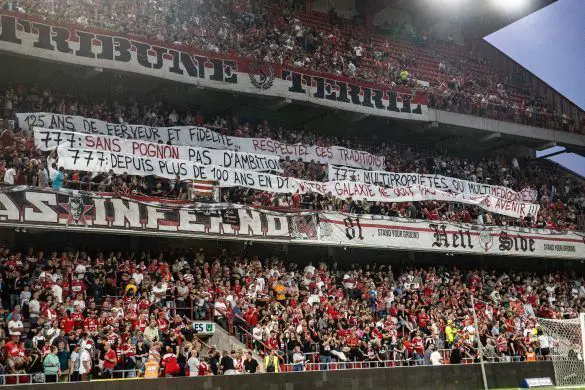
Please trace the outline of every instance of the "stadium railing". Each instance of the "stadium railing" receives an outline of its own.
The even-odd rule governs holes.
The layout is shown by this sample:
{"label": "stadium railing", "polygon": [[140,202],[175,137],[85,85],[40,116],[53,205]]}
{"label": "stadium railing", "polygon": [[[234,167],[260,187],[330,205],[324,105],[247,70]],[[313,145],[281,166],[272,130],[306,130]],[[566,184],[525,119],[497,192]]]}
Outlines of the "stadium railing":
{"label": "stadium railing", "polygon": [[[10,374],[4,374],[0,375],[0,385],[24,385],[29,384],[52,383],[68,383],[75,382],[73,383],[83,382],[80,380],[74,380],[74,374],[62,374],[56,375],[54,381],[47,381],[44,373],[12,373]],[[107,379],[107,380],[118,379],[126,379],[139,377],[140,370],[134,369],[130,370],[114,370],[112,373],[111,378],[92,379],[92,381]]]}
{"label": "stadium railing", "polygon": [[[383,360],[335,362],[322,363],[318,362],[307,362],[303,364],[296,364],[288,363],[283,365],[283,372],[308,371],[321,371],[332,370],[330,371],[359,369],[382,368],[402,367],[411,366],[427,366],[422,359],[418,362],[414,359],[408,359],[406,360]],[[485,361],[489,364],[510,363],[520,363],[524,356],[506,356],[505,359],[497,358],[492,361]],[[470,358],[464,358],[461,364],[473,364],[477,362]],[[541,355],[537,356],[537,361],[550,360],[550,355],[547,357]],[[450,365],[448,359],[444,360],[443,365]],[[439,350],[445,356],[444,352],[449,350]],[[297,368],[295,371],[295,365]]]}
{"label": "stadium railing", "polygon": [[[350,361],[344,362],[332,362],[324,363],[312,361],[312,363],[309,358],[305,364],[281,363],[281,372],[310,371],[332,371],[362,369],[402,367],[411,366],[421,366],[425,365],[422,360],[418,364],[414,359],[400,360]],[[79,383],[83,381],[73,379],[73,374],[57,375],[54,382],[47,382],[44,373],[13,373],[0,375],[0,385],[20,385],[50,383]],[[141,370],[137,369],[129,370],[114,370],[110,378],[89,379],[90,381],[125,379],[137,378],[141,377]],[[521,356],[511,356],[503,360],[499,359],[495,361],[487,361],[488,364],[493,364],[515,362],[521,362]],[[472,359],[464,359],[462,364],[470,364],[474,363]],[[548,357],[538,356],[538,360],[543,360],[550,359],[550,354]],[[450,364],[446,360],[445,365]],[[449,350],[440,350],[443,352]]]}

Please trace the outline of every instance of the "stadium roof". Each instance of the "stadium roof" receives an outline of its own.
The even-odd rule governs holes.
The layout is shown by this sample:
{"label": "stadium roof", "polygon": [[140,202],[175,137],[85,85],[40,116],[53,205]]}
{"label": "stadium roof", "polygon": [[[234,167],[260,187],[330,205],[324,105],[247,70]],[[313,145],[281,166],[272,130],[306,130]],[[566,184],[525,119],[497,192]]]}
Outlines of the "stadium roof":
{"label": "stadium roof", "polygon": [[[441,20],[455,21],[460,24],[466,33],[473,36],[482,37],[497,30],[542,8],[553,3],[558,0],[508,0],[499,2],[509,4],[508,8],[499,6],[497,0],[356,0],[356,4],[362,1],[368,2],[368,10],[375,13],[386,7],[393,7],[403,9],[410,12],[415,17],[424,20],[429,24]],[[513,3],[519,3],[519,7],[513,7]]]}
{"label": "stadium roof", "polygon": [[585,0],[560,0],[486,37],[485,40],[550,86],[581,109],[585,109],[585,93],[582,89],[585,85],[585,25],[583,21],[585,14]]}

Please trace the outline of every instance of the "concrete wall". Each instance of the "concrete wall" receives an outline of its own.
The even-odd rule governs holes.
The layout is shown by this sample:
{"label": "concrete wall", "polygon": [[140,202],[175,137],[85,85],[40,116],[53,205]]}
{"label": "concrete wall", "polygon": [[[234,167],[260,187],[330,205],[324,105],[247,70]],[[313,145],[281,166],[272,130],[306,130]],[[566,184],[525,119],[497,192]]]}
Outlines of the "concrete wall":
{"label": "concrete wall", "polygon": [[[225,376],[198,378],[170,378],[146,380],[132,380],[53,385],[8,386],[2,387],[7,389],[48,390],[178,390],[186,389],[241,390],[265,389],[270,390],[305,390],[316,389],[339,390],[400,389],[435,389],[461,389],[470,390],[483,388],[480,365],[457,365],[434,367],[404,367],[364,370],[348,370],[332,372],[316,372]],[[518,387],[522,379],[529,377],[554,377],[552,362],[537,362],[535,363],[502,363],[486,365],[489,388]]]}
{"label": "concrete wall", "polygon": [[585,136],[583,135],[560,131],[507,122],[452,112],[439,110],[429,109],[430,117],[439,123],[461,127],[473,128],[493,132],[498,132],[503,134],[516,135],[522,137],[532,138],[578,146],[585,146]]}
{"label": "concrete wall", "polygon": [[[222,328],[220,325],[216,325],[215,329],[216,329],[215,333],[205,342],[212,347],[214,347],[219,351],[244,350],[244,351],[249,350],[246,345],[241,342]],[[256,359],[259,364],[259,368],[260,372],[264,372],[263,364],[263,360],[261,356],[256,353],[251,354],[255,360]]]}

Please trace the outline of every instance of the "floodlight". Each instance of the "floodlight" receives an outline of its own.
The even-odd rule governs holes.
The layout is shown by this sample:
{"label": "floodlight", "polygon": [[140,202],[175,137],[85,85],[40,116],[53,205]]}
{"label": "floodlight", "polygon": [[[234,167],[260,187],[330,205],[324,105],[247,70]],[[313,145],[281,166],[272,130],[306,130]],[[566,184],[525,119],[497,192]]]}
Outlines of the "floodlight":
{"label": "floodlight", "polygon": [[528,4],[528,0],[491,0],[492,5],[506,12],[517,12],[523,10]]}

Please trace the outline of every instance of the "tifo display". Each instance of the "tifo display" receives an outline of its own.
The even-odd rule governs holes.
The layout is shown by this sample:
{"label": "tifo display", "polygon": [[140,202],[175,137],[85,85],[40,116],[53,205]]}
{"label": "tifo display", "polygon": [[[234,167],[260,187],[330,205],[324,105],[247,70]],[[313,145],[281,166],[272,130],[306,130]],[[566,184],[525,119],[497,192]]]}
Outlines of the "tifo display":
{"label": "tifo display", "polygon": [[[312,388],[387,388],[514,388],[524,385],[585,387],[585,180],[579,166],[571,166],[585,148],[585,114],[578,104],[481,39],[487,31],[528,13],[528,8],[500,15],[492,1],[472,9],[461,4],[384,2],[371,0],[197,0],[73,1],[0,0],[0,386],[72,382],[71,386],[108,387],[116,379],[131,387],[224,387],[231,381],[213,376],[238,375],[239,387]],[[524,6],[545,11],[563,2],[528,0]],[[335,371],[371,369],[345,375]],[[303,374],[308,371],[328,371],[325,375]]]}
{"label": "tifo display", "polygon": [[[266,190],[278,193],[305,193],[309,191],[323,195],[330,193],[343,199],[354,198],[377,202],[400,202],[430,200],[453,201],[476,205],[489,211],[518,218],[537,215],[540,205],[533,205],[520,201],[503,199],[491,195],[473,196],[457,193],[465,191],[469,194],[470,183],[462,183],[458,186],[461,190],[452,194],[421,185],[398,187],[390,190],[367,183],[337,182],[318,183],[286,178],[268,174],[254,173],[225,168],[211,164],[215,161],[225,166],[225,160],[234,161],[233,153],[223,153],[207,149],[199,149],[200,153],[206,153],[217,156],[206,161],[210,164],[203,165],[194,163],[192,159],[174,159],[174,157],[197,155],[197,149],[185,146],[177,146],[174,152],[170,148],[169,155],[161,158],[143,156],[140,150],[155,149],[157,144],[147,143],[140,143],[109,136],[93,137],[71,132],[61,134],[57,131],[34,127],[35,144],[45,151],[57,148],[60,165],[67,169],[94,172],[112,172],[119,175],[125,173],[141,176],[152,175],[169,179],[177,177],[181,180],[213,180],[226,187],[240,186],[260,190]],[[247,150],[240,142],[226,137],[224,142],[212,146],[230,146],[236,149]],[[175,131],[178,143],[185,133],[192,133],[192,129],[178,127]],[[282,171],[276,161],[272,160],[274,170],[266,167],[260,170],[257,163],[250,163],[259,171]],[[513,196],[514,191],[496,188],[494,192],[508,197]],[[249,162],[258,156],[240,154],[241,158]],[[434,184],[449,178],[435,177]],[[82,147],[89,143],[97,152]],[[32,114],[21,114],[21,118],[30,118]],[[250,142],[255,139],[243,139]],[[210,145],[204,141],[201,145]],[[452,183],[460,183],[453,179]],[[113,154],[112,149],[118,152]]]}

